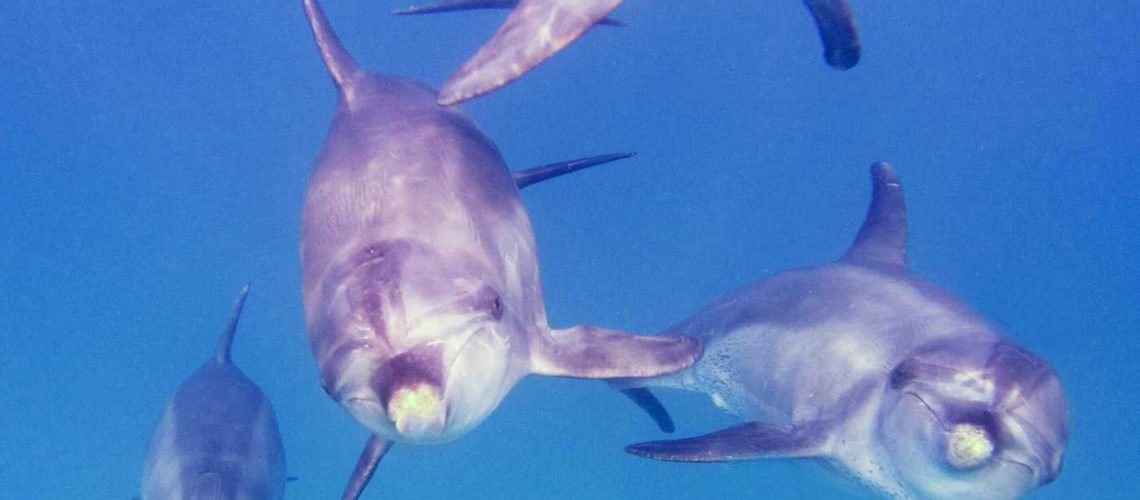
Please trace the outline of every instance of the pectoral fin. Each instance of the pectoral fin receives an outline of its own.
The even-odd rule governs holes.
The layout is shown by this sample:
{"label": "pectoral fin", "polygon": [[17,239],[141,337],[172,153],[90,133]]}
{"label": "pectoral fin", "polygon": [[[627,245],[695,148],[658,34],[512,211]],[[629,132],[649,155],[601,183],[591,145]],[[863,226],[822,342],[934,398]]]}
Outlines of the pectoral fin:
{"label": "pectoral fin", "polygon": [[626,396],[649,415],[663,432],[670,433],[675,432],[675,427],[671,417],[667,410],[657,397],[648,388],[632,388],[619,390]]}
{"label": "pectoral fin", "polygon": [[650,377],[674,372],[688,367],[698,359],[702,351],[699,342],[691,338],[672,336],[641,336],[590,326],[579,326],[563,330],[555,330],[546,335],[537,335],[531,339],[531,371],[535,374],[599,379],[625,377]]}
{"label": "pectoral fin", "polygon": [[[408,7],[392,11],[393,14],[402,15],[429,14],[472,10],[495,9],[512,9],[518,6],[520,0],[446,0],[437,3]],[[606,17],[596,24],[618,27],[626,27],[625,23],[619,20]]]}
{"label": "pectoral fin", "polygon": [[623,0],[521,0],[490,40],[456,71],[442,86],[437,101],[442,105],[452,105],[492,91],[523,75],[575,40],[620,4]]}
{"label": "pectoral fin", "polygon": [[347,485],[342,495],[342,500],[357,500],[370,481],[378,465],[383,457],[391,447],[393,442],[377,435],[372,435],[365,445]]}
{"label": "pectoral fin", "polygon": [[688,462],[715,462],[749,460],[765,458],[802,458],[825,455],[824,446],[827,440],[826,426],[814,423],[793,427],[780,427],[758,422],[752,422],[701,436],[685,439],[647,442],[626,446],[626,451],[637,456],[665,461]]}
{"label": "pectoral fin", "polygon": [[530,185],[569,173],[618,160],[633,157],[636,153],[615,153],[549,164],[511,173],[519,189],[525,188]]}

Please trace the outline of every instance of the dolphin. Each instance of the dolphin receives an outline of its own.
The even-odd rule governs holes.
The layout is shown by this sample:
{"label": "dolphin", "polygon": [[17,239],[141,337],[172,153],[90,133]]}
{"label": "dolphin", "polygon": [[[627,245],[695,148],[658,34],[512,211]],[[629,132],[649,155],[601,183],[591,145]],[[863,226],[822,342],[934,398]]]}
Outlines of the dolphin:
{"label": "dolphin", "polygon": [[[480,9],[509,8],[513,10],[489,41],[448,78],[439,91],[438,102],[445,105],[458,103],[490,92],[522,76],[571,43],[596,24],[618,24],[606,16],[621,4],[622,0],[446,0],[441,3],[398,9],[395,14],[418,14]],[[824,58],[831,67],[841,70],[853,68],[860,58],[861,48],[857,30],[847,0],[803,0],[813,18],[824,47]]]}
{"label": "dolphin", "polygon": [[233,337],[249,288],[248,284],[240,291],[214,356],[181,385],[167,402],[150,440],[142,480],[142,500],[283,499],[287,477],[282,442],[271,404],[262,391],[232,363],[230,353]]}
{"label": "dolphin", "polygon": [[436,105],[434,89],[414,80],[364,71],[342,47],[316,0],[303,2],[320,54],[338,90],[338,104],[328,136],[311,178],[302,213],[300,246],[304,309],[311,348],[319,367],[321,387],[372,433],[343,497],[356,498],[393,442],[432,444],[455,440],[482,422],[520,379],[529,374],[586,378],[645,377],[669,373],[690,366],[702,353],[698,342],[684,337],[638,336],[588,325],[553,331],[548,325],[543,303],[532,230],[518,188],[625,155],[554,164],[511,174],[496,147],[461,109]]}
{"label": "dolphin", "polygon": [[1060,470],[1068,432],[1068,410],[1059,380],[1045,361],[1017,345],[958,298],[908,271],[905,256],[906,225],[903,192],[895,171],[886,162],[872,165],[873,195],[865,220],[851,248],[835,263],[783,272],[720,296],[687,319],[667,329],[665,333],[701,339],[706,353],[693,367],[668,376],[613,382],[650,406],[659,405],[646,386],[672,387],[706,393],[718,407],[749,422],[699,437],[633,444],[625,450],[640,457],[679,462],[708,462],[782,458],[812,458],[842,468],[879,492],[898,498],[1015,498],[1053,480]]}

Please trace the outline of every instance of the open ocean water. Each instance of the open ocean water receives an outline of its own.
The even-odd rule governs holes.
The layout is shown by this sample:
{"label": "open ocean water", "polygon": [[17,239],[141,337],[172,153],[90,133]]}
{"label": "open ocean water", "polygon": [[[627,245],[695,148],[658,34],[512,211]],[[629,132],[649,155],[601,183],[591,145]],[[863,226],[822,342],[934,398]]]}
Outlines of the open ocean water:
{"label": "open ocean water", "polygon": [[[890,160],[900,172],[910,205],[910,263],[917,273],[953,291],[1053,365],[1065,387],[1071,410],[1071,435],[1061,475],[1034,498],[1136,498],[1140,493],[1140,59],[1140,2],[1036,2],[852,2],[865,47],[862,62],[848,73],[826,67],[811,19],[799,1],[629,0],[614,14],[631,25],[624,29],[598,28],[519,82],[465,106],[514,168],[616,151],[637,151],[636,158],[553,180],[523,192],[537,238],[548,315],[555,328],[586,323],[651,334],[681,319],[717,295],[777,271],[834,259],[845,250],[863,218],[870,190],[867,167],[873,160]],[[294,499],[337,498],[368,434],[320,389],[301,310],[298,229],[303,193],[334,109],[335,91],[318,57],[299,0],[224,2],[152,0],[10,1],[0,15],[0,499],[129,499],[137,494],[147,441],[168,394],[209,356],[241,284],[254,283],[234,347],[234,362],[271,397],[283,435]],[[455,443],[432,447],[396,446],[385,459],[364,498],[632,498],[846,498],[870,493],[809,464],[781,461],[693,465],[647,461],[623,453],[623,444],[665,438],[639,410],[600,382],[531,377],[519,384],[485,423]],[[325,0],[324,8],[348,49],[369,69],[439,83],[488,37],[506,13],[487,12],[403,18],[386,14],[404,1]],[[700,395],[659,391],[685,437],[737,424]]]}

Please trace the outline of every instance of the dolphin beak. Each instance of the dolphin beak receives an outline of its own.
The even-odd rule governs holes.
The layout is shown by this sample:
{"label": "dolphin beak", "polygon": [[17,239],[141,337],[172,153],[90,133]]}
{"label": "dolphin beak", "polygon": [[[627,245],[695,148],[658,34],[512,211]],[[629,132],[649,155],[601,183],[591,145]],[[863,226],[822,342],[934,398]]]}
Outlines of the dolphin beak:
{"label": "dolphin beak", "polygon": [[403,436],[412,440],[438,438],[443,432],[446,422],[446,407],[439,387],[433,384],[425,383],[420,383],[415,385],[402,387],[396,390],[389,400],[387,407],[387,414],[397,431]]}

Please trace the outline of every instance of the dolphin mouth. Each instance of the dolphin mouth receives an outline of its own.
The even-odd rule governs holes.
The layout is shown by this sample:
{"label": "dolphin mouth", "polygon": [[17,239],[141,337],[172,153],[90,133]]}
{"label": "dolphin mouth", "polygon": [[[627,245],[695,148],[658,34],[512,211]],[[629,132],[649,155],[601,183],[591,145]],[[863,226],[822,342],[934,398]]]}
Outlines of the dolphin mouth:
{"label": "dolphin mouth", "polygon": [[375,398],[369,397],[350,397],[346,399],[346,403],[363,403],[374,404],[379,406],[380,404],[379,400]]}
{"label": "dolphin mouth", "polygon": [[[995,453],[992,460],[1003,463],[1023,469],[1032,484],[1041,485],[1047,484],[1053,480],[1057,475],[1040,472],[1046,469],[1040,469],[1022,460],[1016,458],[1012,458],[1007,451],[1006,453]],[[938,424],[945,431],[949,433],[950,429],[945,423],[937,412],[919,395],[911,391],[904,391],[904,394],[911,396],[916,400],[928,411]]]}
{"label": "dolphin mouth", "polygon": [[1024,469],[1026,474],[1031,478],[1031,482],[1036,483],[1047,484],[1051,479],[1042,483],[1040,477],[1040,476],[1032,466],[1017,460],[1003,457],[997,457],[998,461],[1022,468]]}
{"label": "dolphin mouth", "polygon": [[[455,367],[465,351],[475,338],[485,331],[483,327],[477,327],[468,333],[456,350],[447,364],[444,379],[444,398],[447,402],[452,400],[451,389],[456,386],[452,382],[456,372]],[[452,405],[448,404],[446,410],[446,420],[450,422],[452,417]]]}
{"label": "dolphin mouth", "polygon": [[950,430],[939,414],[918,394],[912,391],[904,391],[903,394],[910,396],[917,400],[922,407],[926,409],[935,420],[940,428],[946,433]]}

